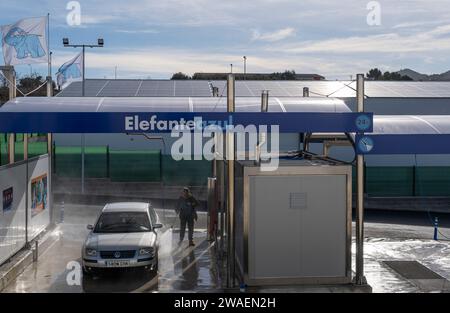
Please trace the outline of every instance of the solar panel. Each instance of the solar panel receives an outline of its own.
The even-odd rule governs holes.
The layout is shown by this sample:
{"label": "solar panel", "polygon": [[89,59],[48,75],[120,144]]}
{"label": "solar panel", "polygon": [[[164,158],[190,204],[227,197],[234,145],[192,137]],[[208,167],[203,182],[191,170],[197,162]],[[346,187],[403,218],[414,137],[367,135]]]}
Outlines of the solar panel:
{"label": "solar panel", "polygon": [[[212,91],[208,82],[204,81],[178,80],[125,80],[121,79],[115,80],[95,80],[85,80],[85,96],[113,97],[212,97]],[[82,93],[82,82],[73,82],[56,96],[61,97],[79,97]]]}
{"label": "solar panel", "polygon": [[98,93],[97,96],[102,97],[132,97],[136,96],[137,91],[141,81],[133,80],[126,81],[122,80],[119,81],[115,80],[109,80],[104,86]]}
{"label": "solar panel", "polygon": [[[86,80],[85,83],[85,96],[89,97],[93,97],[97,96],[99,92],[109,81],[107,80]],[[73,82],[56,96],[71,97],[78,97],[82,96],[82,82]]]}
{"label": "solar panel", "polygon": [[[90,79],[85,82],[85,96],[116,97],[212,97],[212,87],[218,87],[219,95],[226,96],[226,81],[174,80],[130,80],[120,79],[116,80]],[[348,81],[236,81],[236,97],[260,97],[262,90],[269,90],[270,97],[303,97],[303,87],[309,87],[310,97],[355,98],[356,83]],[[379,98],[450,98],[450,82],[415,82],[365,81],[365,93],[368,97]],[[61,97],[81,97],[81,82],[73,82],[56,96]]]}
{"label": "solar panel", "polygon": [[[260,96],[262,90],[269,90],[270,96],[277,97],[303,97],[303,87],[308,87],[310,92],[310,97],[322,97],[351,98],[356,96],[356,83],[349,81],[236,81],[236,96]],[[365,93],[368,97],[391,98],[441,98],[450,97],[450,82],[417,82],[405,81],[401,82],[379,81],[365,81]],[[222,81],[213,81],[212,85],[219,88],[219,94],[226,95],[226,82]]]}

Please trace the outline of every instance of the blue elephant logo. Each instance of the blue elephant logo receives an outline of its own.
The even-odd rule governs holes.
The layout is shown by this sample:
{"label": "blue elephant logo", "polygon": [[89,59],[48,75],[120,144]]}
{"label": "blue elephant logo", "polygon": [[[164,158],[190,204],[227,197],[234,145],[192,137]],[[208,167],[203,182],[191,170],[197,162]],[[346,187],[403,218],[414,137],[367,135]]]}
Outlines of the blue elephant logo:
{"label": "blue elephant logo", "polygon": [[15,48],[17,55],[17,59],[23,59],[29,56],[32,58],[38,58],[43,56],[46,54],[39,40],[39,36],[34,34],[30,34],[26,32],[22,29],[18,27],[13,27],[7,34],[4,39],[5,43]]}
{"label": "blue elephant logo", "polygon": [[59,72],[63,75],[64,79],[64,80],[68,80],[72,78],[77,78],[81,77],[81,73],[79,67],[76,65],[78,64],[70,64],[66,66],[62,66],[59,70]]}

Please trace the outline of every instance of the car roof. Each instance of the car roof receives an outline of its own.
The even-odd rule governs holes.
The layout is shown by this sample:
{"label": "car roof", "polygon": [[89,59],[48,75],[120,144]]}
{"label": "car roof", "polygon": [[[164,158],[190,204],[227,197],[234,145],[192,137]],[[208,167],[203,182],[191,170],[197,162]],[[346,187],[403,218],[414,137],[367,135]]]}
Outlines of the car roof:
{"label": "car roof", "polygon": [[112,203],[106,204],[102,211],[103,212],[147,212],[147,211],[150,206],[150,204],[145,202],[119,202],[115,203]]}

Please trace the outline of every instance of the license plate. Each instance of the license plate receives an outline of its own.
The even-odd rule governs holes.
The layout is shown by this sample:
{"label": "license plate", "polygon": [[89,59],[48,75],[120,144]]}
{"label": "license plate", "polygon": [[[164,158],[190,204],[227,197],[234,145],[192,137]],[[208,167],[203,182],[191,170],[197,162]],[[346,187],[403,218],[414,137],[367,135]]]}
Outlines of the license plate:
{"label": "license plate", "polygon": [[130,262],[128,261],[106,261],[106,266],[109,267],[124,267],[129,266]]}

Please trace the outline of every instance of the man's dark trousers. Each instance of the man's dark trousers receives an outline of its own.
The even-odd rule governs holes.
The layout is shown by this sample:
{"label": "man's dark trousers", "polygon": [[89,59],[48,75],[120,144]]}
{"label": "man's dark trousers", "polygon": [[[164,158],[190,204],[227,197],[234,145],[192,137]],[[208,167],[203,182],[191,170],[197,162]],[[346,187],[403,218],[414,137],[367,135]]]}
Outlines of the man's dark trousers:
{"label": "man's dark trousers", "polygon": [[180,240],[181,242],[184,238],[186,226],[187,223],[188,229],[188,238],[191,242],[193,240],[194,224],[194,217],[191,215],[186,216],[180,215]]}

